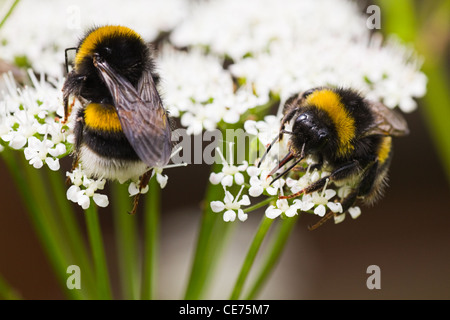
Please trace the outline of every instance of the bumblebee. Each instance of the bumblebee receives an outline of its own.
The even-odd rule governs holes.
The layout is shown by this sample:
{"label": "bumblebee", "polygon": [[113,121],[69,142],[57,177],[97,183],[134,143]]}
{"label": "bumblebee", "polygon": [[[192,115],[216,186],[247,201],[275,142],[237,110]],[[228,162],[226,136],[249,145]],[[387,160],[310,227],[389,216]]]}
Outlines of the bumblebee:
{"label": "bumblebee", "polygon": [[74,158],[73,169],[81,162],[83,170],[89,177],[123,181],[141,176],[141,187],[148,183],[150,168],[162,167],[168,163],[171,152],[171,128],[169,118],[156,87],[159,80],[152,57],[152,50],[136,32],[124,26],[101,26],[89,30],[81,40],[76,48],[73,70],[68,73],[63,89],[64,109],[65,113],[64,122],[68,121],[71,105],[68,100],[72,97],[78,100],[81,106],[74,111],[73,124],[75,139],[73,154]]}
{"label": "bumblebee", "polygon": [[[381,103],[369,101],[352,89],[340,88],[318,87],[290,97],[286,102],[283,108],[283,116],[279,134],[268,148],[263,158],[270,149],[272,145],[283,138],[285,134],[289,136],[287,154],[272,171],[270,177],[287,163],[294,161],[285,171],[276,177],[274,181],[297,167],[300,171],[299,163],[306,157],[311,156],[315,161],[314,168],[327,170],[331,174],[316,181],[297,193],[278,197],[284,199],[292,198],[322,189],[328,181],[336,183],[347,183],[352,186],[352,190],[341,202],[344,214],[359,198],[364,204],[372,204],[380,198],[387,183],[388,170],[393,154],[392,136],[406,136],[409,132],[405,119],[398,113],[388,108]],[[315,229],[335,214],[330,211],[317,223],[309,228]],[[291,131],[285,130],[288,123],[292,125]]]}

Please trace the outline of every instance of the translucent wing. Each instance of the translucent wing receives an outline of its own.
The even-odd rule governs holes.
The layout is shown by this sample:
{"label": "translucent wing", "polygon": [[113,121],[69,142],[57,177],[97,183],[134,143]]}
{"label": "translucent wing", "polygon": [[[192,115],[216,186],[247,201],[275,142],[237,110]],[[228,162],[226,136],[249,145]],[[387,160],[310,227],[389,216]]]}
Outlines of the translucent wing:
{"label": "translucent wing", "polygon": [[364,132],[364,136],[379,134],[383,135],[396,136],[403,136],[409,134],[409,131],[407,123],[403,116],[399,113],[387,107],[383,104],[379,102],[369,102],[372,112],[375,118],[373,126],[369,127],[367,131]]}
{"label": "translucent wing", "polygon": [[146,70],[138,84],[138,89],[136,90],[127,79],[118,74],[104,61],[97,57],[93,60],[112,95],[123,131],[128,140],[140,159],[150,167],[162,167],[169,162],[171,151],[171,134],[170,123],[150,72]]}

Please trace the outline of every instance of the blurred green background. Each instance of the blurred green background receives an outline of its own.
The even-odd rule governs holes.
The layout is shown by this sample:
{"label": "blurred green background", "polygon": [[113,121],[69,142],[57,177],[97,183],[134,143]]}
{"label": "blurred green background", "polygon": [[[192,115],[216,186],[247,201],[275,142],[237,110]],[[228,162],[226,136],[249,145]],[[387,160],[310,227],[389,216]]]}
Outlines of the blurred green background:
{"label": "blurred green background", "polygon": [[[428,76],[427,96],[419,101],[419,108],[406,116],[411,133],[408,137],[394,140],[395,153],[390,172],[390,185],[383,200],[372,208],[364,208],[361,217],[356,220],[347,219],[339,225],[327,224],[311,233],[306,226],[316,221],[316,217],[305,215],[300,218],[278,265],[259,298],[271,299],[450,299],[450,291],[450,109],[450,1],[437,0],[431,1],[382,0],[378,1],[361,1],[362,12],[370,3],[381,7],[381,31],[386,34],[395,33],[407,43],[411,43],[425,60],[423,70]],[[172,169],[168,185],[162,192],[162,206],[159,293],[161,299],[182,298],[185,287],[200,219],[200,207],[209,173],[208,166],[193,165],[185,168]],[[4,164],[0,161],[0,201],[1,205],[0,224],[0,274],[27,299],[60,299],[64,298],[25,212],[11,177]],[[233,232],[231,243],[219,265],[218,277],[211,291],[210,298],[225,298],[222,292],[229,292],[236,278],[248,245],[260,220],[262,213],[253,213],[245,223],[240,223]],[[112,278],[117,273],[111,216],[109,209],[99,209]],[[381,270],[381,290],[370,290],[366,287],[367,269],[371,265],[378,265]],[[63,168],[70,168],[70,158],[62,162]],[[80,210],[80,224],[85,223]]]}

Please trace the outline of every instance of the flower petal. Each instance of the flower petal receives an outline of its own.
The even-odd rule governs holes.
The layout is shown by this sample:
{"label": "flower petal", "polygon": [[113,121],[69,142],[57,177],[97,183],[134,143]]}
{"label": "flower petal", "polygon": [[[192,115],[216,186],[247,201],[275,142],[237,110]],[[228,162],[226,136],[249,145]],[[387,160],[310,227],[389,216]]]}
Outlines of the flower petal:
{"label": "flower petal", "polygon": [[361,214],[361,210],[357,205],[356,207],[352,207],[348,209],[348,212],[354,220],[355,219]]}
{"label": "flower petal", "polygon": [[59,159],[55,159],[48,157],[45,161],[48,167],[53,171],[57,171],[61,168],[60,167]]}
{"label": "flower petal", "polygon": [[241,205],[247,206],[251,204],[249,197],[247,195],[243,195],[240,201],[237,202]]}
{"label": "flower petal", "polygon": [[130,196],[133,196],[139,193],[139,189],[136,183],[135,182],[131,182],[128,187],[128,192]]}
{"label": "flower petal", "polygon": [[109,201],[107,196],[102,194],[95,193],[93,196],[93,199],[96,204],[100,207],[107,207],[109,205]]}
{"label": "flower petal", "polygon": [[224,176],[224,173],[222,172],[218,172],[220,173],[211,173],[209,179],[210,182],[214,185],[215,185],[219,184]]}
{"label": "flower petal", "polygon": [[341,203],[330,202],[329,201],[327,205],[330,210],[336,213],[342,213],[343,209]]}
{"label": "flower petal", "polygon": [[241,209],[238,209],[238,216],[239,220],[243,221],[243,222],[247,220],[248,216],[248,214],[244,213],[245,212]]}
{"label": "flower petal", "polygon": [[212,211],[217,213],[223,211],[225,208],[225,204],[223,202],[219,201],[212,201],[210,204]]}
{"label": "flower petal", "polygon": [[167,185],[168,177],[167,175],[163,175],[159,173],[157,173],[156,176],[156,178],[159,184],[161,189],[162,189]]}
{"label": "flower petal", "polygon": [[226,175],[226,177],[225,175],[221,181],[221,184],[228,187],[232,186],[233,182],[233,176],[231,175]]}
{"label": "flower petal", "polygon": [[272,205],[271,205],[266,209],[265,214],[266,216],[271,219],[274,219],[280,215],[281,215],[282,211],[274,206]]}
{"label": "flower petal", "polygon": [[236,184],[241,185],[245,182],[243,174],[239,172],[237,172],[234,176],[234,177]]}
{"label": "flower petal", "polygon": [[85,210],[89,208],[90,204],[90,198],[84,194],[80,192],[79,191],[78,196],[77,203]]}
{"label": "flower petal", "polygon": [[66,195],[67,199],[73,202],[77,202],[78,200],[78,193],[80,190],[81,189],[77,186],[73,185],[72,186],[71,185],[67,191],[66,190]]}
{"label": "flower petal", "polygon": [[326,211],[325,207],[324,205],[320,205],[318,206],[314,209],[314,213],[319,216],[322,217],[325,215]]}
{"label": "flower petal", "polygon": [[340,222],[344,221],[345,217],[345,214],[340,214],[338,215],[334,215],[334,220],[335,224],[342,223]]}
{"label": "flower petal", "polygon": [[236,217],[236,215],[235,211],[231,210],[227,210],[223,215],[223,220],[226,222],[234,221]]}

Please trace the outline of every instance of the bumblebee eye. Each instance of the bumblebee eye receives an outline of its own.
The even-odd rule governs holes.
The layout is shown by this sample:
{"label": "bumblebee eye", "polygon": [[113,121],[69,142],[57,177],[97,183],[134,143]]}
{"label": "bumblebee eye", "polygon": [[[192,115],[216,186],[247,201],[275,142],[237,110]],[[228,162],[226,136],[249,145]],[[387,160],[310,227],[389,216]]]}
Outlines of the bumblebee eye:
{"label": "bumblebee eye", "polygon": [[297,117],[296,122],[302,122],[308,119],[308,115],[304,113]]}

